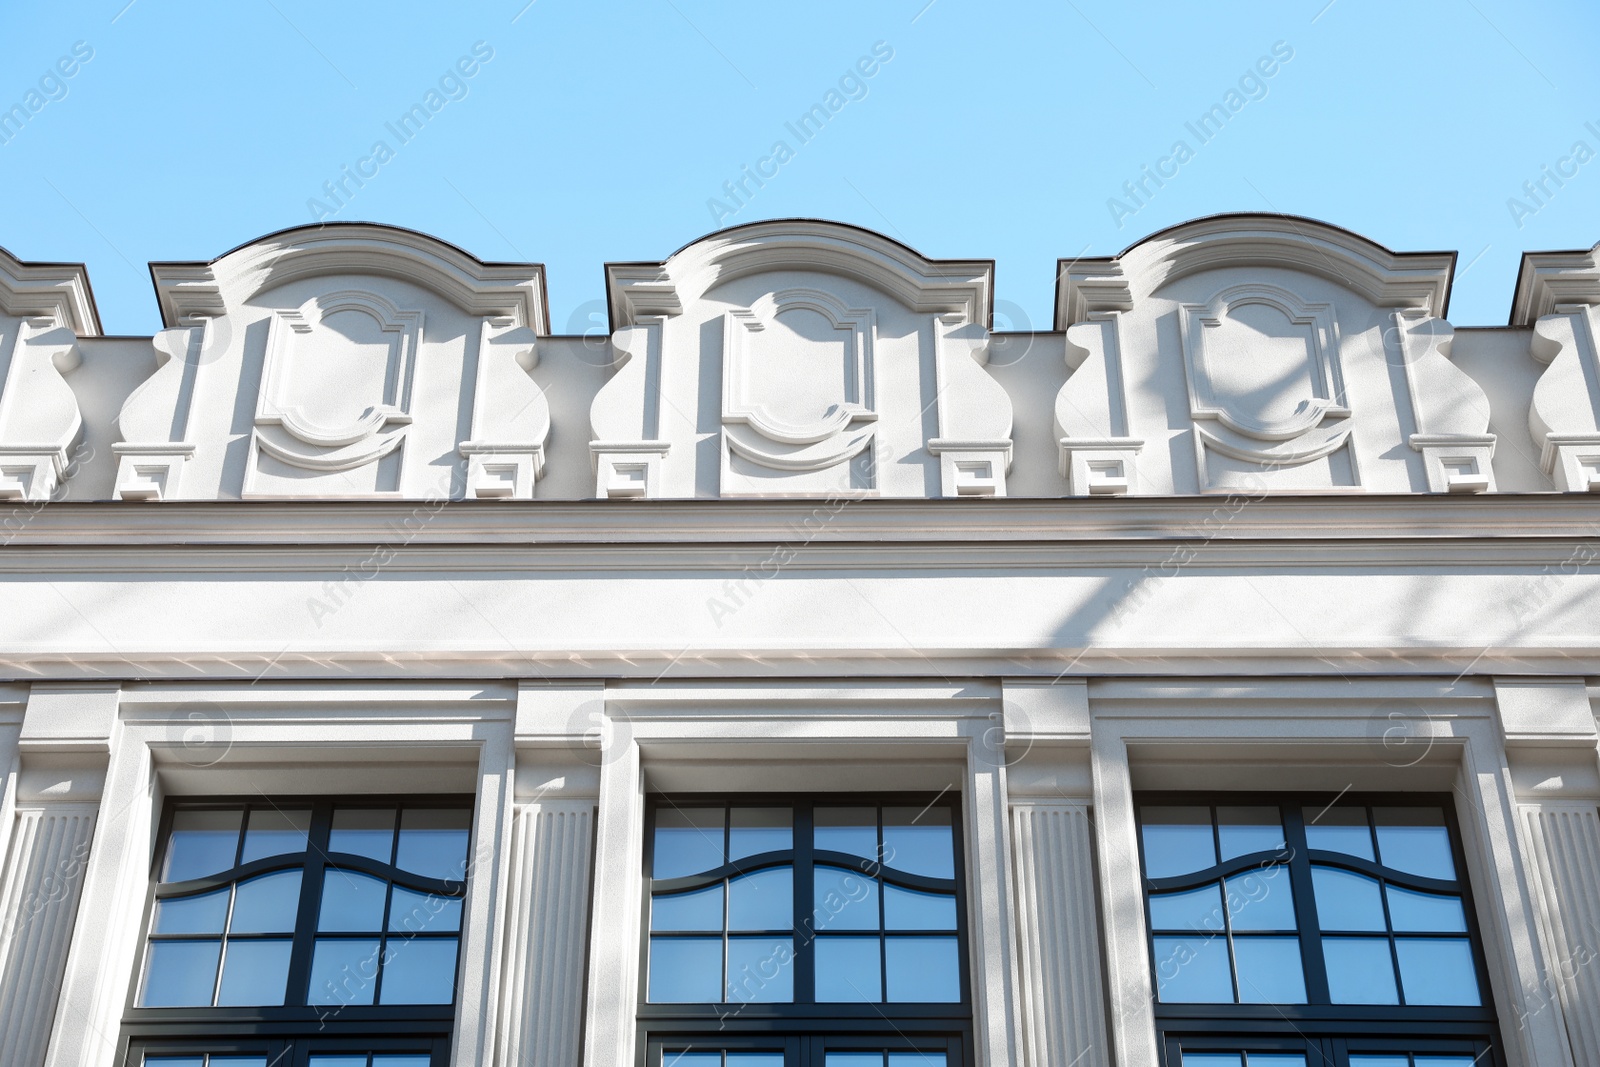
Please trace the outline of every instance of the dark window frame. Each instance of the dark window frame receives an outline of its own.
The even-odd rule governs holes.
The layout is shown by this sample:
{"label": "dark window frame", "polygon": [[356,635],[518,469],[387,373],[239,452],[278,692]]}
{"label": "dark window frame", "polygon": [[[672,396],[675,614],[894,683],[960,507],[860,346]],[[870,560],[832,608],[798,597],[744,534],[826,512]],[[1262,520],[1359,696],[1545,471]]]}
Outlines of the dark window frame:
{"label": "dark window frame", "polygon": [[[424,1005],[329,1005],[142,1007],[137,1005],[151,940],[165,940],[151,931],[157,900],[234,885],[270,872],[302,871],[285,1000],[307,999],[312,949],[315,939],[325,869],[350,869],[386,880],[386,903],[397,885],[463,900],[463,911],[470,880],[476,797],[466,794],[248,795],[244,796],[170,797],[164,804],[158,822],[139,934],[139,948],[128,986],[119,1041],[118,1063],[138,1067],[145,1056],[266,1054],[273,1067],[303,1067],[311,1054],[374,1052],[429,1054],[434,1067],[447,1065],[458,1004]],[[456,809],[468,813],[468,877],[459,882],[424,877],[366,858],[341,854],[336,862],[327,851],[333,809],[350,810]],[[238,863],[224,872],[179,883],[159,883],[175,817],[179,811],[234,810],[246,809],[238,848],[242,849],[249,810],[312,811],[306,851]],[[458,988],[465,921],[456,935]],[[386,930],[377,934],[385,942],[396,933]],[[397,936],[448,937],[442,933]],[[174,884],[187,887],[180,894],[172,891]]]}
{"label": "dark window frame", "polygon": [[[1308,1067],[1348,1067],[1350,1053],[1465,1054],[1480,1058],[1481,1067],[1504,1067],[1497,1016],[1457,810],[1451,794],[1398,792],[1349,792],[1338,795],[1289,791],[1139,791],[1133,794],[1141,902],[1146,931],[1144,947],[1152,969],[1152,1001],[1163,1067],[1181,1067],[1182,1048],[1198,1051],[1305,1051]],[[1181,889],[1186,883],[1209,884],[1260,867],[1265,851],[1225,860],[1204,871],[1157,879],[1147,878],[1142,809],[1147,806],[1209,807],[1215,827],[1218,807],[1272,807],[1279,810],[1285,836],[1284,861],[1298,924],[1308,1004],[1164,1003],[1157,998],[1154,979],[1158,963],[1149,916],[1149,894]],[[1470,942],[1481,1006],[1331,1004],[1329,998],[1311,875],[1312,862],[1400,884],[1432,883],[1435,889],[1459,894],[1466,920],[1465,938]],[[1376,862],[1325,852],[1312,853],[1306,844],[1303,808],[1412,807],[1441,811],[1457,876],[1450,885],[1402,872]]]}
{"label": "dark window frame", "polygon": [[[636,1057],[637,1067],[662,1067],[663,1051],[692,1046],[701,1050],[786,1051],[785,1067],[822,1067],[826,1051],[920,1051],[945,1053],[949,1067],[975,1063],[966,847],[961,793],[949,789],[943,792],[651,793],[645,799],[644,845],[640,859],[641,902]],[[816,807],[877,807],[882,838],[882,807],[935,807],[948,809],[951,821],[960,1000],[946,1003],[881,1002],[875,1003],[771,1003],[653,1004],[648,1001],[650,926],[656,815],[663,808],[747,807],[790,808],[794,813],[792,846],[785,861],[773,860],[771,852],[726,863],[723,878],[761,869],[786,864],[794,871],[795,993],[814,987],[811,945],[802,946],[802,938],[816,939],[808,921],[814,910],[813,870],[816,865],[811,834]],[[876,875],[875,864],[854,860],[857,870]]]}

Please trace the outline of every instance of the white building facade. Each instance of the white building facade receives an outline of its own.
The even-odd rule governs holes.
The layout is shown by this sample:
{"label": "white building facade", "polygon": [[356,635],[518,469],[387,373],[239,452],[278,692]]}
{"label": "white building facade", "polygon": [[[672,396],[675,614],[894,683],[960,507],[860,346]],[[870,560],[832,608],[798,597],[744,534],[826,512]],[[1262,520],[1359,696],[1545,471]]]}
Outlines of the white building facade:
{"label": "white building facade", "polygon": [[540,265],[486,263],[433,237],[346,223],[271,234],[208,262],[151,265],[165,328],[152,338],[103,336],[84,268],[0,258],[0,1055],[7,1067],[1305,1067],[1600,1067],[1600,497],[1600,250],[1526,254],[1506,327],[1454,328],[1447,318],[1454,253],[1395,253],[1338,227],[1284,215],[1226,215],[1184,223],[1109,257],[1061,262],[1053,331],[993,333],[993,263],[932,260],[871,231],[814,220],[761,222],[703,237],[662,261],[607,266],[610,336],[552,335]]}

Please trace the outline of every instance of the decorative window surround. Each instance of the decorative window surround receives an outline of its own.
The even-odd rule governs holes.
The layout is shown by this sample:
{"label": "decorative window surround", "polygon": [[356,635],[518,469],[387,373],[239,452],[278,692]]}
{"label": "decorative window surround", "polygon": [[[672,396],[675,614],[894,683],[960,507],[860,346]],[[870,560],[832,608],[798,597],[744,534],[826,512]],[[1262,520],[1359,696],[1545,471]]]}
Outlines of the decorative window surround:
{"label": "decorative window surround", "polygon": [[111,698],[110,734],[89,742],[110,746],[110,762],[70,950],[45,1067],[112,1067],[119,1021],[138,950],[156,814],[162,796],[256,790],[272,794],[325,793],[333,766],[347,792],[475,792],[473,859],[488,875],[471,883],[463,912],[461,957],[453,1056],[473,1064],[486,1054],[496,1033],[502,948],[495,933],[505,925],[504,852],[509,842],[513,756],[511,728],[515,691],[414,684],[343,690],[309,700],[293,686],[209,689],[183,686],[101,690]]}
{"label": "decorative window surround", "polygon": [[633,1062],[643,883],[637,874],[643,845],[645,791],[707,788],[758,791],[793,788],[805,780],[811,790],[848,789],[865,765],[892,771],[874,779],[881,787],[961,790],[967,837],[970,953],[974,963],[972,1000],[980,1064],[1013,1063],[1020,1015],[1009,886],[1004,767],[992,728],[1000,703],[997,688],[884,685],[811,686],[805,688],[746,686],[677,686],[664,685],[607,688],[597,836],[595,913],[619,918],[593,927],[585,1026],[586,1067],[622,1067]]}
{"label": "decorative window surround", "polygon": [[[1568,1055],[1561,1011],[1533,1014],[1533,995],[1550,964],[1532,933],[1540,907],[1521,872],[1526,865],[1492,690],[1480,683],[1445,684],[1419,680],[1385,685],[1306,682],[1244,683],[1222,692],[1177,684],[1105,682],[1090,684],[1098,857],[1102,885],[1112,884],[1140,862],[1132,803],[1135,790],[1236,788],[1242,780],[1263,792],[1326,789],[1330,800],[1342,790],[1455,791],[1468,866],[1506,1055],[1512,1064],[1563,1063]],[[1154,1041],[1153,986],[1142,900],[1138,894],[1110,893],[1104,918],[1113,1042],[1119,1067],[1154,1067],[1162,1061]]]}

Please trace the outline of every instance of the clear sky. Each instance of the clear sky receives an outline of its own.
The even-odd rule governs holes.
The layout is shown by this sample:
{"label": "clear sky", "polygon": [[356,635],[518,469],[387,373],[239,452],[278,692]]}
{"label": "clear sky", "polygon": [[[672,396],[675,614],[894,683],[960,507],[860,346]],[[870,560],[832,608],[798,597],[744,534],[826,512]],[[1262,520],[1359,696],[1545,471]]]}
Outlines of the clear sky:
{"label": "clear sky", "polygon": [[1009,3],[963,0],[775,3],[690,0],[339,3],[320,0],[99,0],[0,6],[0,110],[0,171],[0,244],[24,260],[86,261],[107,333],[149,333],[160,327],[147,261],[208,259],[266,232],[323,219],[380,221],[433,233],[485,259],[545,262],[556,333],[603,326],[603,262],[660,259],[706,231],[763,218],[809,215],[869,226],[935,257],[996,259],[997,328],[1050,328],[1056,259],[1114,253],[1144,235],[1187,218],[1227,211],[1278,211],[1325,218],[1399,250],[1459,250],[1451,319],[1458,325],[1504,324],[1521,251],[1588,247],[1600,239],[1600,7],[1591,0],[1283,0],[1255,3]]}

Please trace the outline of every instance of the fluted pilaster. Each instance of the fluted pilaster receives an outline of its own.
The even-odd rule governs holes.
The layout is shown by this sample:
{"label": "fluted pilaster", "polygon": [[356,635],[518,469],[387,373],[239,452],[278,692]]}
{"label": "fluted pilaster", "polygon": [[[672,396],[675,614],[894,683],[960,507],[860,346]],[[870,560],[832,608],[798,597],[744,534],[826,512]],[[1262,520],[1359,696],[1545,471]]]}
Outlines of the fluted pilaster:
{"label": "fluted pilaster", "polygon": [[1023,989],[1023,1045],[1026,1067],[1108,1067],[1110,1059],[1106,1027],[1096,902],[1092,831],[1087,803],[1014,801],[1011,822],[1019,948]]}
{"label": "fluted pilaster", "polygon": [[591,799],[547,800],[519,807],[513,829],[511,864],[512,881],[507,928],[504,1035],[499,1062],[510,1067],[576,1067],[579,1061],[593,850],[595,802]]}
{"label": "fluted pilaster", "polygon": [[1538,863],[1547,936],[1548,976],[1546,985],[1528,998],[1528,1012],[1533,1015],[1545,1009],[1553,998],[1559,998],[1575,1063],[1580,1067],[1600,1067],[1600,810],[1593,801],[1525,804],[1522,809],[1531,852]]}
{"label": "fluted pilaster", "polygon": [[15,1067],[36,1067],[43,1062],[57,1004],[93,830],[94,806],[73,804],[19,809],[0,879],[0,915],[5,917],[0,933],[0,1048],[4,1062]]}

